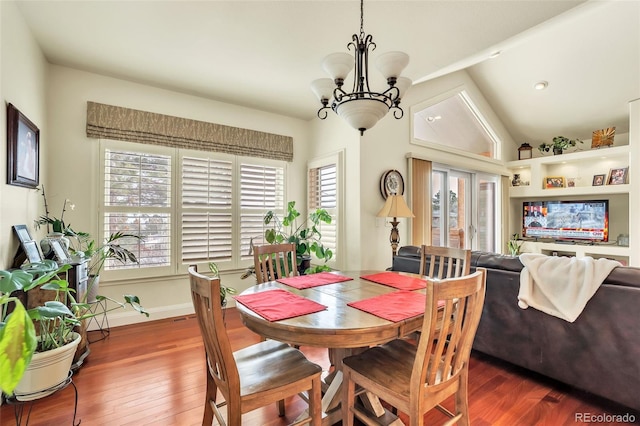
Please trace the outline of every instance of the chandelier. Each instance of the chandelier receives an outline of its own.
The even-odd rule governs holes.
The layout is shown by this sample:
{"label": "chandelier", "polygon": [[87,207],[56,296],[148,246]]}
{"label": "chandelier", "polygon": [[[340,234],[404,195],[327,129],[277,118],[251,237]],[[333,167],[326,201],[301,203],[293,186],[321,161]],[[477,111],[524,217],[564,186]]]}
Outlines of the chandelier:
{"label": "chandelier", "polygon": [[[354,49],[353,56],[347,53],[334,53],[327,56],[323,59],[322,67],[332,77],[315,80],[311,85],[312,90],[321,102],[322,106],[317,113],[319,119],[325,119],[328,115],[326,110],[330,108],[351,126],[359,131],[362,136],[364,131],[371,128],[393,108],[393,116],[397,119],[402,118],[404,113],[400,105],[401,98],[412,83],[410,79],[399,75],[409,62],[409,56],[402,52],[393,51],[381,55],[377,58],[376,65],[379,70],[386,79],[388,88],[382,92],[371,91],[369,84],[369,51],[376,48],[372,35],[365,34],[363,27],[363,0],[361,0],[360,21],[360,33],[352,35],[352,41],[347,44],[348,50]],[[343,87],[348,75],[355,66],[355,73],[352,91],[347,93]]]}

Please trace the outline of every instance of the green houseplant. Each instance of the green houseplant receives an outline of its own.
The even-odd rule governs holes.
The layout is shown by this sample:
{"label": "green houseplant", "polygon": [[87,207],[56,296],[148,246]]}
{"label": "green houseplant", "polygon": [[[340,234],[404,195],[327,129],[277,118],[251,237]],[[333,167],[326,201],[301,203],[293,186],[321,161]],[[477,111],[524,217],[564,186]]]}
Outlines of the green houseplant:
{"label": "green houseplant", "polygon": [[565,150],[571,147],[575,147],[578,143],[582,145],[583,141],[579,139],[570,139],[563,136],[557,136],[553,138],[552,143],[542,143],[538,148],[541,153],[552,151],[556,155],[562,154],[564,150]]}
{"label": "green houseplant", "polygon": [[[221,307],[225,307],[227,303],[227,296],[238,293],[235,288],[223,285],[221,281],[220,285],[220,289]],[[213,276],[213,277],[220,278],[218,266],[215,262],[209,262],[208,265],[209,269]]]}
{"label": "green houseplant", "polygon": [[137,235],[118,232],[111,233],[101,244],[96,242],[89,233],[81,232],[76,232],[69,228],[65,230],[65,235],[69,237],[71,241],[70,248],[71,253],[77,255],[81,258],[87,259],[87,272],[89,279],[87,287],[87,297],[89,302],[93,302],[98,291],[100,275],[106,263],[111,260],[118,261],[124,264],[128,262],[139,263],[134,253],[120,244],[129,239],[141,240],[143,238]]}
{"label": "green houseplant", "polygon": [[511,256],[517,256],[520,254],[520,250],[523,243],[523,241],[519,239],[519,234],[516,233],[511,236],[511,238],[508,242],[508,248]]}
{"label": "green houseplant", "polygon": [[[60,276],[69,269],[70,265],[59,266],[52,259],[40,262],[24,265],[21,270],[8,271],[0,270],[0,390],[8,395],[12,394],[25,374],[41,374],[37,371],[29,373],[29,366],[35,356],[57,350],[81,339],[74,330],[83,321],[98,314],[91,312],[88,304],[77,302],[67,280]],[[52,292],[52,298],[41,305],[26,310],[18,295],[21,290],[27,295],[36,289]],[[107,312],[129,305],[142,314],[149,316],[140,304],[139,297],[132,295],[124,295],[124,303],[98,295],[99,300],[109,300],[115,303]],[[71,350],[71,357],[64,373],[68,372],[74,354]],[[63,381],[52,377],[47,377],[55,384]],[[36,328],[33,322],[37,324],[38,336],[36,336]]]}
{"label": "green houseplant", "polygon": [[96,241],[89,233],[75,231],[70,224],[65,223],[64,218],[67,208],[74,211],[75,205],[69,199],[65,199],[62,208],[60,218],[51,215],[44,185],[36,189],[42,193],[46,213],[34,221],[35,229],[47,225],[47,232],[51,229],[55,232],[65,237],[70,253],[78,260],[86,259],[89,279],[86,292],[87,298],[81,302],[94,302],[98,290],[100,275],[105,265],[111,260],[118,261],[124,264],[128,262],[138,263],[136,255],[121,244],[130,239],[142,239],[137,235],[120,232],[111,233],[106,239],[101,242]]}
{"label": "green houseplant", "polygon": [[[301,215],[295,207],[295,201],[290,201],[287,205],[287,210],[283,217],[279,217],[274,211],[268,211],[264,216],[263,221],[265,225],[273,226],[265,231],[265,239],[269,244],[290,243],[295,243],[297,248],[297,261],[299,266],[303,263],[305,259],[311,259],[311,255],[322,261],[326,262],[333,257],[333,252],[329,249],[324,247],[321,241],[322,236],[319,229],[321,223],[330,224],[332,220],[330,214],[324,209],[317,209],[309,214],[307,218],[299,220]],[[327,265],[316,265],[305,268],[304,273],[314,273],[331,270]]]}

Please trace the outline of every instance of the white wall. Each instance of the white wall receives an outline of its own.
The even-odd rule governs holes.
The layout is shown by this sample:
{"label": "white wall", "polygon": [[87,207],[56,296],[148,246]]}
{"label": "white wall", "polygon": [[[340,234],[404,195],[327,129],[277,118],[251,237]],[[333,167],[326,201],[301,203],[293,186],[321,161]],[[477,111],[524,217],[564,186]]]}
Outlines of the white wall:
{"label": "white wall", "polygon": [[50,140],[47,123],[47,110],[45,101],[48,65],[41,51],[27,28],[21,15],[13,2],[0,2],[0,91],[3,102],[0,111],[0,133],[2,137],[0,165],[0,179],[5,180],[0,186],[0,267],[9,268],[18,246],[11,227],[17,224],[28,224],[33,237],[33,220],[37,218],[42,199],[35,190],[6,184],[7,168],[6,119],[6,104],[11,103],[35,124],[40,129],[40,182],[45,181],[47,173],[46,159],[50,151],[49,144]]}
{"label": "white wall", "polygon": [[[91,101],[226,125],[291,136],[294,141],[294,160],[288,167],[289,199],[305,199],[306,182],[298,178],[305,175],[310,142],[308,123],[303,121],[152,87],[59,66],[51,66],[47,108],[49,112],[51,149],[48,158],[52,173],[47,188],[49,202],[54,208],[61,207],[64,199],[69,198],[75,203],[76,209],[64,216],[75,228],[97,235],[99,217],[95,207],[98,203],[97,196],[98,141],[86,137],[86,103]],[[144,306],[154,314],[151,320],[192,311],[186,276],[147,280],[115,282],[101,282],[101,294],[117,298],[126,293],[137,294],[142,300]],[[225,274],[222,278],[226,284],[241,290],[254,283],[251,279],[243,281],[239,279],[241,270]],[[143,318],[132,312],[123,312],[109,315],[112,325],[118,325],[119,321],[137,321]]]}

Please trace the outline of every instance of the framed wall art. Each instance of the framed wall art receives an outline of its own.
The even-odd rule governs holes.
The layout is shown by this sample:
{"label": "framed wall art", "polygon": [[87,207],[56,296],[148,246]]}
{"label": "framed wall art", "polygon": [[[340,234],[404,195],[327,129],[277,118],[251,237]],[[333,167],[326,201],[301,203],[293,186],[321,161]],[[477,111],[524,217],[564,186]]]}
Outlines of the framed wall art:
{"label": "framed wall art", "polygon": [[32,122],[17,109],[10,102],[7,107],[7,184],[31,188],[36,188],[39,183],[39,130],[36,125]]}

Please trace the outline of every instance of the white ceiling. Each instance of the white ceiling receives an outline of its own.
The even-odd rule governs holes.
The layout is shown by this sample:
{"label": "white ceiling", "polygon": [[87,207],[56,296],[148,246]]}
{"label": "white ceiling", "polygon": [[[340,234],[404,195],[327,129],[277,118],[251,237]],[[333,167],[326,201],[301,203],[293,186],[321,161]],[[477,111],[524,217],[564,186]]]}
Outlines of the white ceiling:
{"label": "white ceiling", "polygon": [[[595,129],[616,125],[621,133],[628,131],[627,102],[640,96],[640,1],[593,2],[553,0],[543,1],[453,1],[393,1],[367,0],[364,7],[364,29],[378,45],[372,56],[391,50],[405,50],[412,59],[404,74],[418,82],[471,66],[470,73],[516,140],[539,141],[564,133],[569,137],[587,137]],[[310,81],[325,76],[320,65],[325,54],[345,50],[353,34],[359,32],[360,4],[355,0],[233,1],[112,1],[31,1],[21,0],[17,4],[49,62],[303,119],[314,119],[319,104],[309,89]],[[549,88],[541,93],[531,89],[537,80],[549,80]],[[486,60],[496,49],[503,52],[498,58]]]}

